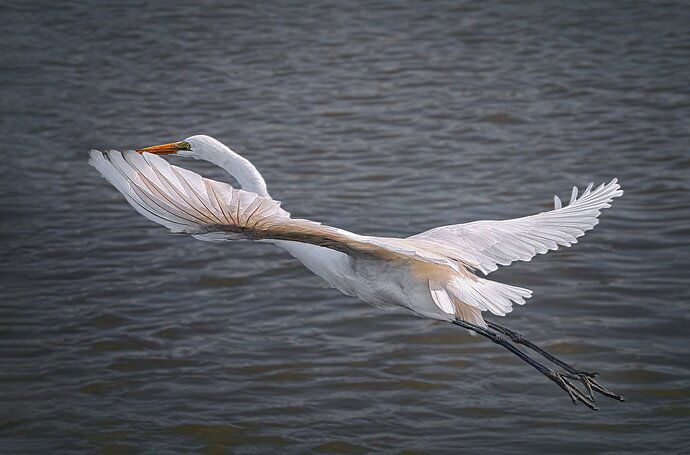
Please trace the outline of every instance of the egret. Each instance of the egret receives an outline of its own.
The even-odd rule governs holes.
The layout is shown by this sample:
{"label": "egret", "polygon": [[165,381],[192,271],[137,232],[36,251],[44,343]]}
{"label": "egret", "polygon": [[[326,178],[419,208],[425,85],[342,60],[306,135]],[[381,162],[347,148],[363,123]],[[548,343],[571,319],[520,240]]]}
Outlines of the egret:
{"label": "egret", "polygon": [[[621,401],[625,400],[595,380],[595,373],[573,367],[534,344],[519,333],[483,318],[484,311],[502,317],[511,311],[513,304],[521,305],[533,294],[529,289],[501,283],[480,276],[517,261],[529,261],[536,255],[576,243],[578,238],[596,225],[601,211],[623,192],[615,179],[594,189],[592,183],[579,195],[575,186],[569,203],[564,207],[556,195],[554,209],[531,216],[500,221],[481,221],[437,227],[407,238],[365,236],[305,219],[292,218],[269,194],[263,177],[249,161],[215,139],[204,135],[196,135],[181,141],[124,152],[91,150],[89,162],[112,184],[141,215],[177,233],[186,233],[199,240],[217,242],[248,240],[272,243],[282,248],[339,291],[386,310],[401,310],[422,317],[454,324],[489,339],[525,361],[563,389],[575,405],[580,402],[596,411],[594,392]],[[170,155],[206,160],[224,169],[239,183],[241,189],[203,177],[186,169],[171,165],[159,155]],[[559,368],[549,367],[531,357],[517,344],[534,351]],[[582,391],[576,385],[578,380],[584,386]]]}

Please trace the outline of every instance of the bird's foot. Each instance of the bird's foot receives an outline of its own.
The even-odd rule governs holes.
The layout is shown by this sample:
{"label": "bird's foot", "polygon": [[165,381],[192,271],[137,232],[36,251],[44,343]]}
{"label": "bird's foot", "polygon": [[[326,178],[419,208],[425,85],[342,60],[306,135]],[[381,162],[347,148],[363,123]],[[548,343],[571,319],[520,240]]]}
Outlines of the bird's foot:
{"label": "bird's foot", "polygon": [[594,378],[600,373],[596,372],[589,372],[582,370],[577,369],[573,369],[571,370],[565,370],[570,373],[579,377],[583,377]]}
{"label": "bird's foot", "polygon": [[561,373],[551,370],[547,370],[544,374],[551,380],[564,390],[569,396],[574,404],[577,405],[578,401],[584,404],[591,409],[596,411],[598,408],[594,403],[594,399],[590,393],[590,397],[585,395],[575,386],[568,379],[578,379],[578,377],[568,373]]}
{"label": "bird's foot", "polygon": [[[581,402],[593,410],[598,410],[598,407],[594,404],[595,400],[594,391],[606,397],[620,401],[625,401],[624,397],[609,390],[594,379],[595,373],[591,373],[580,371],[575,373],[567,372],[557,372],[552,370],[548,370],[545,375],[567,392],[574,404]],[[587,393],[586,395],[573,384],[570,380],[579,380],[584,386]]]}
{"label": "bird's foot", "polygon": [[[599,409],[595,404],[595,392],[607,397],[620,401],[626,401],[623,397],[608,390],[594,379],[598,373],[591,372],[575,368],[532,343],[520,334],[512,330],[489,321],[487,321],[488,326],[496,332],[457,319],[453,324],[472,330],[481,335],[502,346],[535,368],[564,390],[576,405],[579,401],[594,411]],[[556,371],[536,361],[514,346],[506,339],[499,336],[497,332],[507,335],[513,343],[523,345],[536,352],[558,367],[563,369],[560,371]],[[584,393],[575,386],[578,381],[582,383],[585,389]]]}
{"label": "bird's foot", "polygon": [[596,392],[606,397],[617,400],[622,402],[626,399],[622,396],[612,392],[602,385],[597,382],[594,378],[594,374],[580,374],[579,378],[587,390],[590,398],[593,402],[595,400],[593,392]]}

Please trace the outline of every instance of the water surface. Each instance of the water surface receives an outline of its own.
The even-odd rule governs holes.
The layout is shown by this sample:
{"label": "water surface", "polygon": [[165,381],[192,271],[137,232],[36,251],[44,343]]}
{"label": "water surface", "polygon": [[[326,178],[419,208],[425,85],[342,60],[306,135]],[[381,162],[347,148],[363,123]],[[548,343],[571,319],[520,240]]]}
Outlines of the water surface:
{"label": "water surface", "polygon": [[[480,453],[687,452],[690,447],[690,349],[689,342],[690,151],[690,10],[681,2],[596,2],[585,5],[512,2],[365,3],[356,7],[333,2],[262,5],[170,1],[113,5],[108,2],[18,2],[3,6],[0,75],[1,161],[0,448],[3,453],[164,453],[202,451],[209,453]],[[503,321],[572,363],[601,372],[601,381],[628,398],[628,403],[602,402],[599,414],[571,404],[559,389],[502,349],[446,324],[381,312],[331,289],[276,247],[246,243],[210,244],[170,235],[141,217],[86,163],[88,149],[125,149],[177,140],[198,133],[214,135],[254,162],[265,176],[274,197],[295,214],[365,234],[407,236],[440,224],[521,216],[550,208],[554,191],[566,199],[571,187],[618,177],[626,192],[578,246],[497,271],[494,278],[534,289],[534,297]],[[209,164],[178,160],[174,162],[220,180],[224,173]]]}

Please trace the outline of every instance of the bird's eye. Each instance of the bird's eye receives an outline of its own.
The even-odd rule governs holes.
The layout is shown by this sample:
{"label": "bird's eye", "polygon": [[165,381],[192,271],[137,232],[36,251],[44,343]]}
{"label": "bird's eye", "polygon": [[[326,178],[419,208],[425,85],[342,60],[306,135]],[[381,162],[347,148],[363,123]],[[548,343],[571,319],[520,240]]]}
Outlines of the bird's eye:
{"label": "bird's eye", "polygon": [[184,142],[184,141],[178,143],[177,148],[179,150],[191,150],[191,144],[188,142]]}

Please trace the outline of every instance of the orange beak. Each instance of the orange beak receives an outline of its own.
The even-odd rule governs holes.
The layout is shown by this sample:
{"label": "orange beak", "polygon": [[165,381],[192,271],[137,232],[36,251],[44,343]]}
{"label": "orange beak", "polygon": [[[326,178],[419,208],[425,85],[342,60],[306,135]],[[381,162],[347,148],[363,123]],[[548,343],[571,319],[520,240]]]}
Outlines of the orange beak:
{"label": "orange beak", "polygon": [[180,145],[183,144],[180,142],[175,142],[138,149],[137,148],[136,152],[141,153],[147,152],[149,153],[161,155],[169,154],[173,154],[177,153],[177,151],[181,149]]}

